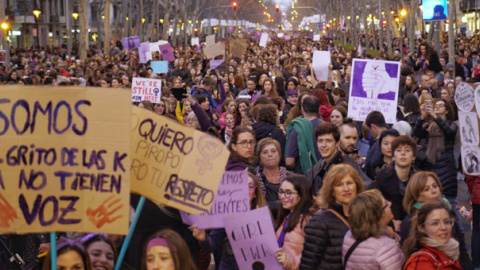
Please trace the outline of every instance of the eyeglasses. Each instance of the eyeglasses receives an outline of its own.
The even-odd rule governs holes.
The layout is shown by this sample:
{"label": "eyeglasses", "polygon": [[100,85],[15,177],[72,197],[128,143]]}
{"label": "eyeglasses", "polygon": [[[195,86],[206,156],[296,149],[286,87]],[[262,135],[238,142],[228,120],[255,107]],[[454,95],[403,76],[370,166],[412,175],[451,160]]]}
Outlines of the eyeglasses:
{"label": "eyeglasses", "polygon": [[294,192],[290,190],[285,190],[285,191],[281,189],[279,189],[278,194],[279,197],[282,197],[280,196],[285,195],[286,198],[288,198],[293,194],[299,194],[296,192]]}
{"label": "eyeglasses", "polygon": [[242,146],[243,147],[251,147],[256,145],[256,142],[254,141],[244,141],[236,143],[238,146],[238,144]]}
{"label": "eyeglasses", "polygon": [[446,219],[442,221],[438,220],[436,220],[432,222],[428,223],[427,222],[423,223],[432,227],[435,229],[439,229],[440,228],[442,224],[446,227],[452,227],[454,224],[454,220],[452,219]]}
{"label": "eyeglasses", "polygon": [[437,105],[436,103],[434,107],[437,108],[445,107],[446,105],[442,103],[437,103]]}
{"label": "eyeglasses", "polygon": [[194,118],[187,118],[186,121],[188,123],[194,123],[198,122],[198,119]]}

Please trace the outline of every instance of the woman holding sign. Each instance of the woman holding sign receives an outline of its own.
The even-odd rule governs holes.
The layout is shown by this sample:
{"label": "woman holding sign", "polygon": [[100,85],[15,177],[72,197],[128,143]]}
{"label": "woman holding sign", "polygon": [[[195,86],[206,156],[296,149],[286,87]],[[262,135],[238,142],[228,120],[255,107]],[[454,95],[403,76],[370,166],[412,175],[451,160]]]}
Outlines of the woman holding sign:
{"label": "woman holding sign", "polygon": [[350,226],[348,222],[349,210],[349,204],[355,198],[357,194],[363,191],[363,182],[357,171],[352,166],[342,164],[331,167],[323,181],[323,184],[316,199],[319,206],[326,209],[316,212],[305,227],[305,242],[302,254],[300,268],[303,269],[318,269],[339,270],[343,269],[342,260],[342,247],[344,237]]}
{"label": "woman holding sign", "polygon": [[305,226],[310,219],[312,214],[310,210],[312,204],[311,183],[307,180],[305,176],[297,174],[290,174],[281,185],[278,194],[281,201],[282,207],[279,211],[276,224],[276,234],[278,243],[280,248],[276,252],[276,257],[279,263],[286,269],[297,269],[299,268],[305,237]]}
{"label": "woman holding sign", "polygon": [[[221,250],[221,258],[216,269],[223,270],[232,270],[239,269],[237,264],[229,241],[225,229],[213,229],[208,234],[202,229],[198,229],[196,225],[192,225],[191,228],[193,236],[198,240],[200,245],[205,251],[210,252],[217,250]],[[259,181],[252,173],[248,173],[248,181],[250,205],[251,209],[259,208],[267,205],[263,196]]]}

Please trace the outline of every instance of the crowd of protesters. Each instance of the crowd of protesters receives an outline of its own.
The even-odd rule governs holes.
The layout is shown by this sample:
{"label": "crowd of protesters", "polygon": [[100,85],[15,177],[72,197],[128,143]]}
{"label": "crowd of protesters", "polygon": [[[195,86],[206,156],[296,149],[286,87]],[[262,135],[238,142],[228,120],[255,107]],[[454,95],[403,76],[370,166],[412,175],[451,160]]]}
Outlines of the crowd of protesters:
{"label": "crowd of protesters", "polygon": [[[474,269],[480,267],[480,176],[463,175],[459,159],[458,110],[454,100],[455,88],[462,82],[474,83],[480,81],[479,41],[459,35],[456,41],[456,63],[449,63],[446,43],[438,53],[421,36],[416,42],[416,48],[400,48],[390,57],[382,50],[377,54],[344,47],[330,39],[313,40],[310,32],[292,32],[290,41],[273,33],[267,47],[259,47],[257,35],[243,34],[248,44],[241,57],[228,46],[233,37],[223,40],[226,45],[225,67],[212,70],[200,47],[174,47],[176,61],[170,61],[169,73],[155,74],[148,63],[140,63],[137,50],[122,49],[120,45],[112,47],[108,59],[92,45],[85,60],[66,56],[64,48],[11,49],[11,61],[1,69],[0,84],[34,86],[81,86],[131,89],[132,77],[162,79],[162,97],[159,103],[143,101],[134,104],[196,129],[206,132],[224,142],[231,154],[225,171],[248,170],[250,209],[269,206],[279,245],[274,255],[285,269]],[[213,262],[216,269],[239,269],[224,229],[205,230],[183,224],[178,210],[146,201],[121,269],[170,269],[181,270],[208,269]],[[396,123],[386,123],[384,114],[377,111],[371,111],[363,122],[354,121],[347,116],[353,58],[400,61],[401,69]],[[98,234],[79,235],[69,233],[59,236],[57,265],[61,269],[113,269],[123,238],[118,236]],[[48,236],[41,234],[1,235],[12,251],[21,254],[27,269],[50,269]],[[466,179],[471,196],[472,220],[471,251],[466,246],[462,216],[458,210],[458,179]],[[327,81],[318,81],[313,72],[312,53],[317,50],[330,51],[330,62]],[[134,210],[141,196],[131,194],[131,206]],[[160,52],[153,52],[152,60],[161,60]],[[0,269],[10,269],[7,263],[1,263]],[[178,91],[185,92],[182,98],[174,94]]]}

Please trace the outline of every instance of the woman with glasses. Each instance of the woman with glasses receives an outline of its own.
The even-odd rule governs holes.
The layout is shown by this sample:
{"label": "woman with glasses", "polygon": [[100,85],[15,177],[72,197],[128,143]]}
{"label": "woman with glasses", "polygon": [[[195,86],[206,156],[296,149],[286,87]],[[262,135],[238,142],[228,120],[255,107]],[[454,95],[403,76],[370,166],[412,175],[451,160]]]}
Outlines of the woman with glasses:
{"label": "woman with glasses", "polygon": [[358,195],[352,202],[349,207],[349,217],[350,229],[345,236],[343,241],[342,254],[343,261],[346,270],[375,269],[391,269],[393,270],[400,269],[405,260],[398,243],[399,238],[387,224],[394,218],[390,207],[391,203],[383,198],[382,194],[377,190],[369,190]]}
{"label": "woman with glasses", "polygon": [[339,270],[343,269],[342,258],[342,246],[344,237],[350,226],[348,222],[349,210],[349,204],[355,198],[357,194],[362,192],[364,188],[362,180],[356,169],[349,165],[342,164],[332,166],[325,177],[316,202],[323,209],[314,214],[305,227],[305,242],[302,254],[300,269],[318,269]]}
{"label": "woman with glasses", "polygon": [[254,154],[256,142],[255,137],[255,133],[249,127],[239,126],[234,128],[230,138],[230,142],[227,147],[230,151],[230,156],[226,168],[227,171],[232,171],[245,170],[247,167],[250,172],[255,173],[255,169],[253,165],[254,161]]}
{"label": "woman with glasses", "polygon": [[[431,201],[444,201],[449,207],[449,211],[454,217],[454,213],[448,201],[442,197],[442,186],[438,177],[435,173],[427,171],[419,171],[412,176],[406,188],[405,195],[403,202],[403,206],[408,214],[404,219],[401,225],[400,234],[402,240],[408,239],[407,238],[411,229],[412,219],[417,213],[420,207],[425,203]],[[463,235],[457,223],[456,222],[451,233],[453,237],[458,240],[459,244],[458,248],[459,248],[460,255],[459,259],[462,269],[474,269],[468,254]]]}
{"label": "woman with glasses", "polygon": [[280,199],[282,207],[279,209],[276,222],[276,231],[277,241],[280,248],[276,252],[276,257],[279,263],[286,269],[298,269],[299,267],[304,244],[305,233],[304,229],[312,215],[311,210],[312,202],[311,185],[304,175],[297,174],[289,174],[278,190],[278,198]]}
{"label": "woman with glasses", "polygon": [[462,269],[458,260],[460,255],[459,248],[459,242],[452,237],[452,227],[454,224],[454,216],[451,212],[448,205],[444,202],[439,200],[433,200],[425,203],[418,209],[417,214],[413,219],[412,224],[412,230],[409,236],[403,246],[404,255],[409,257],[403,269],[408,270],[423,269],[421,270],[445,269],[458,270]]}
{"label": "woman with glasses", "polygon": [[[221,257],[218,261],[216,260],[217,269],[222,270],[232,270],[239,269],[234,256],[233,251],[229,242],[225,229],[214,229],[207,233],[204,229],[199,229],[196,225],[192,225],[191,228],[193,236],[198,240],[201,247],[206,251],[216,253],[220,251]],[[249,198],[250,200],[250,209],[254,209],[266,206],[266,202],[264,198],[261,190],[259,181],[252,173],[248,173]]]}

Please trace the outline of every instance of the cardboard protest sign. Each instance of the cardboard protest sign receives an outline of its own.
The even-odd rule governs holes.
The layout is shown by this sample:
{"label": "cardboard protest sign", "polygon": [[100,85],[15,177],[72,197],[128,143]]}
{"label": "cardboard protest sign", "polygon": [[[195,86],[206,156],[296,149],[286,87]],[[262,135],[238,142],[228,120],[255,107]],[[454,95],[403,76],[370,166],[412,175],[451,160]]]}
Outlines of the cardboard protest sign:
{"label": "cardboard protest sign", "polygon": [[131,191],[142,195],[158,204],[173,207],[192,214],[199,214],[210,210],[229,156],[229,151],[220,140],[212,136],[183,125],[171,119],[134,106],[132,110],[131,177]]}
{"label": "cardboard protest sign", "polygon": [[122,38],[122,44],[124,49],[130,49],[139,48],[140,46],[140,40],[139,36],[130,36],[132,37],[128,37]]}
{"label": "cardboard protest sign", "polygon": [[151,63],[151,67],[154,73],[168,73],[168,61],[152,61]]}
{"label": "cardboard protest sign", "polygon": [[162,81],[158,79],[151,79],[136,77],[134,77],[132,83],[132,93],[131,102],[139,102],[145,100],[147,100],[153,103],[160,103],[162,85]]}
{"label": "cardboard protest sign", "polygon": [[225,55],[225,50],[222,43],[221,42],[217,42],[219,43],[215,43],[213,46],[207,47],[206,46],[203,50],[206,58],[208,59],[212,59],[217,56]]}
{"label": "cardboard protest sign", "polygon": [[264,47],[266,47],[268,40],[268,33],[262,33],[261,36],[259,44],[259,46]]}
{"label": "cardboard protest sign", "polygon": [[454,94],[455,103],[456,103],[459,110],[465,112],[470,112],[472,109],[475,103],[474,92],[473,87],[468,84],[463,82],[458,85],[457,86],[455,90],[455,96]]}
{"label": "cardboard protest sign", "polygon": [[320,41],[320,34],[315,34],[313,37],[313,41]]}
{"label": "cardboard protest sign", "polygon": [[208,212],[196,215],[190,215],[181,211],[182,219],[184,223],[191,225],[196,224],[200,229],[222,228],[224,227],[223,220],[224,217],[228,217],[232,214],[248,212],[250,208],[248,184],[248,173],[245,171],[226,171],[223,175],[216,195],[213,202],[211,210]]}
{"label": "cardboard protest sign", "polygon": [[224,218],[225,229],[235,257],[239,269],[260,269],[279,270],[283,269],[282,265],[276,260],[275,251],[279,248],[277,242],[270,214],[268,207],[263,207],[241,214],[236,214],[231,217]]}
{"label": "cardboard protest sign", "polygon": [[215,40],[215,34],[210,35],[206,36],[206,42],[205,42],[207,47],[212,46],[214,45],[216,41]]}
{"label": "cardboard protest sign", "polygon": [[146,63],[150,60],[152,60],[152,54],[150,50],[150,43],[148,42],[143,42],[145,43],[141,43],[139,49],[139,57],[140,63]]}
{"label": "cardboard protest sign", "polygon": [[200,42],[198,37],[192,37],[191,40],[191,46],[195,46],[200,45]]}
{"label": "cardboard protest sign", "polygon": [[242,58],[248,46],[246,40],[244,39],[235,39],[230,41],[230,53],[235,57]]}
{"label": "cardboard protest sign", "polygon": [[174,61],[175,59],[175,57],[170,43],[165,43],[167,44],[160,45],[159,47],[162,58],[162,60],[169,61]]}
{"label": "cardboard protest sign", "polygon": [[0,91],[3,101],[0,105],[0,158],[0,234],[13,233],[65,232],[69,231],[84,232],[102,232],[116,234],[128,234],[130,184],[130,136],[129,132],[131,113],[130,91],[119,89],[102,89],[78,87],[47,88],[26,86],[18,87],[4,87]]}
{"label": "cardboard protest sign", "polygon": [[322,81],[327,81],[328,79],[328,65],[330,64],[331,60],[330,52],[326,51],[314,51],[313,54],[313,59],[312,61],[314,73],[317,80]]}
{"label": "cardboard protest sign", "polygon": [[367,115],[372,111],[378,111],[383,114],[387,123],[396,123],[396,118],[398,93],[400,74],[400,63],[391,61],[370,60],[358,59],[353,59],[352,70],[352,80],[350,86],[350,93],[348,105],[348,116],[357,121],[364,121]]}

